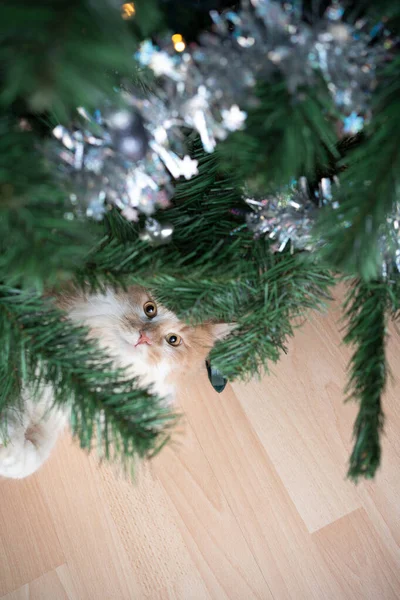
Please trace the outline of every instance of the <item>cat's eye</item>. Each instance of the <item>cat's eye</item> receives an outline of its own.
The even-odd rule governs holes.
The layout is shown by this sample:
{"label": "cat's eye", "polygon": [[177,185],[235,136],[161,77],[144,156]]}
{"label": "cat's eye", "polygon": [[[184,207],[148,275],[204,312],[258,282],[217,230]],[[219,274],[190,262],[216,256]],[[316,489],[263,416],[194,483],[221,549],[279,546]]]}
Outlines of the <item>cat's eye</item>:
{"label": "cat's eye", "polygon": [[182,339],[178,334],[170,333],[165,338],[168,343],[169,344],[175,347],[179,346],[182,342]]}
{"label": "cat's eye", "polygon": [[143,306],[144,313],[145,313],[147,317],[151,319],[155,317],[157,314],[157,306],[155,302],[151,301],[147,301]]}

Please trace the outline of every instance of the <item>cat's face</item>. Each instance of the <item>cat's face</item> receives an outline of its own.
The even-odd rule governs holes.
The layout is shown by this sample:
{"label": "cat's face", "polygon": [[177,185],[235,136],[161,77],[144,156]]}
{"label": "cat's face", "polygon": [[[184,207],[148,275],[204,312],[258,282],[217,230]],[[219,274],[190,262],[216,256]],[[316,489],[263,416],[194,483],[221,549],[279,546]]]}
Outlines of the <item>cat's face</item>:
{"label": "cat's face", "polygon": [[133,286],[126,292],[117,293],[110,291],[103,295],[90,296],[82,300],[75,301],[69,309],[70,316],[75,320],[83,322],[89,326],[93,336],[97,338],[102,346],[112,353],[121,365],[128,368],[131,374],[140,377],[142,385],[152,385],[154,390],[163,395],[170,393],[169,387],[178,373],[184,373],[200,368],[204,362],[215,341],[226,334],[226,327],[212,324],[204,324],[192,327],[182,322],[171,312],[158,303],[146,290],[138,286]]}
{"label": "cat's face", "polygon": [[155,366],[165,362],[172,369],[176,367],[189,369],[204,361],[215,341],[217,332],[215,326],[208,324],[192,327],[180,321],[175,315],[160,304],[141,287],[132,287],[126,295],[118,296],[126,308],[120,319],[119,328],[120,335],[128,353],[137,359],[145,360],[150,366]]}

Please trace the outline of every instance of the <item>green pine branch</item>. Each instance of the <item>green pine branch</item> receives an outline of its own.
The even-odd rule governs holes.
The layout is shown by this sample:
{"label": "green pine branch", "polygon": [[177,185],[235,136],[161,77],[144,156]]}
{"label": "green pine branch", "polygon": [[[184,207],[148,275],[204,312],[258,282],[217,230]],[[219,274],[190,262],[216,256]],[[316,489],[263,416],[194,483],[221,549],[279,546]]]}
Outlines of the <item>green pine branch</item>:
{"label": "green pine branch", "polygon": [[[243,259],[243,254],[251,248],[253,240],[252,236],[243,223],[243,217],[237,218],[232,211],[238,207],[243,208],[240,192],[232,176],[221,169],[216,154],[206,154],[196,143],[193,156],[199,160],[199,175],[188,182],[178,182],[173,207],[156,213],[155,217],[162,223],[170,223],[175,227],[172,242],[162,247],[155,247],[148,243],[141,241],[138,235],[139,228],[134,224],[124,222],[116,210],[107,215],[105,236],[90,252],[85,263],[77,274],[77,280],[81,286],[86,282],[91,288],[99,288],[106,282],[123,284],[129,281],[143,283],[156,274],[168,275],[173,277],[185,274],[188,276],[196,271],[197,277],[206,277],[219,268],[226,270],[229,259],[236,255],[237,260],[231,262],[229,271],[234,275],[236,267]],[[237,235],[234,230],[239,226],[243,227]]]}
{"label": "green pine branch", "polygon": [[72,408],[71,425],[83,448],[90,448],[94,439],[101,453],[108,458],[128,459],[136,456],[145,457],[157,452],[168,438],[168,427],[175,419],[160,399],[143,390],[136,387],[135,381],[129,380],[123,370],[115,368],[112,362],[94,342],[86,337],[87,330],[73,324],[49,301],[34,293],[23,292],[3,285],[0,289],[0,337],[3,349],[1,354],[0,371],[3,375],[0,412],[17,403],[16,393],[23,388],[40,390],[40,385],[49,384],[53,389],[55,405]]}
{"label": "green pine branch", "polygon": [[0,124],[0,279],[6,278],[10,285],[22,284],[40,289],[71,277],[82,262],[93,245],[95,240],[102,232],[98,227],[82,220],[65,218],[71,213],[65,191],[59,188],[49,171],[43,158],[36,149],[36,137],[30,132],[20,132],[10,120],[2,120]]}
{"label": "green pine branch", "polygon": [[355,441],[350,460],[349,476],[357,481],[360,476],[372,479],[379,465],[381,453],[380,436],[383,426],[383,414],[381,402],[386,383],[388,370],[385,353],[386,332],[387,320],[386,314],[389,306],[389,284],[385,281],[363,282],[359,279],[349,290],[345,303],[345,317],[348,322],[347,334],[344,339],[345,343],[355,348],[350,364],[350,379],[346,390],[359,404],[359,411],[354,427],[354,435]]}
{"label": "green pine branch", "polygon": [[309,310],[322,308],[329,295],[329,290],[334,282],[333,276],[306,254],[271,254],[267,242],[260,242],[258,246],[259,260],[255,263],[257,272],[252,280],[243,279],[243,290],[236,305],[232,311],[232,316],[236,315],[237,327],[229,337],[216,345],[211,354],[212,363],[229,378],[247,378],[268,369],[268,363],[277,361],[282,351],[286,352],[287,339],[292,336],[297,323],[304,319]]}
{"label": "green pine branch", "polygon": [[399,198],[400,180],[400,151],[398,141],[400,133],[400,113],[399,109],[400,83],[398,75],[400,68],[400,56],[384,72],[373,103],[373,118],[366,131],[366,138],[358,147],[349,152],[343,162],[347,167],[340,177],[340,187],[334,196],[339,203],[338,207],[327,207],[322,214],[315,234],[325,242],[320,255],[331,266],[352,275],[360,276],[365,280],[371,280],[381,276],[383,257],[380,247],[380,236],[387,235],[386,245],[390,245],[390,227],[387,222],[387,217],[394,213]]}
{"label": "green pine branch", "polygon": [[[15,100],[23,99],[31,111],[36,112],[50,111],[63,121],[73,114],[78,106],[84,106],[89,110],[97,108],[111,95],[114,86],[118,86],[124,76],[131,82],[138,83],[140,79],[138,70],[132,57],[137,48],[139,37],[160,24],[155,2],[137,0],[135,4],[138,15],[130,28],[121,16],[121,8],[118,3],[107,0],[42,0],[35,2],[24,0],[16,3],[12,0],[4,0],[0,6],[0,20],[2,24],[0,36],[0,64],[2,76],[2,90],[0,96],[0,104],[9,107]],[[151,24],[147,22],[150,15],[156,17]]]}
{"label": "green pine branch", "polygon": [[299,90],[295,99],[288,91],[286,80],[275,84],[260,83],[256,90],[259,103],[254,109],[249,107],[245,130],[234,133],[224,142],[217,147],[226,164],[230,166],[239,178],[250,182],[252,191],[259,191],[264,194],[302,176],[314,178],[317,165],[328,163],[332,156],[338,158],[333,120],[326,117],[337,115],[328,91],[322,81],[306,90]]}

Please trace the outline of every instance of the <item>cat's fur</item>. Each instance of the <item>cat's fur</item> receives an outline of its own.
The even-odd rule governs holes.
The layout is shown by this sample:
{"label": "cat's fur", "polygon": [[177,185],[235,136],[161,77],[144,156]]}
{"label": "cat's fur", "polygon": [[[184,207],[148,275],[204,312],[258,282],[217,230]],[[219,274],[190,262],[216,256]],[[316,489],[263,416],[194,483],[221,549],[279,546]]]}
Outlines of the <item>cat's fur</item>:
{"label": "cat's fur", "polygon": [[[74,294],[61,298],[59,305],[67,311],[72,321],[90,327],[90,335],[97,339],[100,345],[114,358],[116,365],[125,367],[130,377],[137,377],[140,384],[169,402],[173,401],[179,374],[201,368],[215,340],[228,333],[224,325],[205,324],[192,327],[182,322],[172,313],[153,300],[143,288],[135,286],[126,291],[117,293],[109,289],[105,294],[88,295]],[[8,428],[8,443],[0,446],[0,476],[23,478],[37,470],[48,457],[68,419],[66,413],[53,407],[51,387],[43,387],[39,401],[33,401],[28,389],[23,392],[24,411],[8,415],[7,422]],[[143,307],[147,301],[153,301],[158,309],[154,318],[147,317]],[[181,337],[181,343],[176,347],[169,345],[165,338],[169,333]],[[149,341],[137,345],[141,336]]]}

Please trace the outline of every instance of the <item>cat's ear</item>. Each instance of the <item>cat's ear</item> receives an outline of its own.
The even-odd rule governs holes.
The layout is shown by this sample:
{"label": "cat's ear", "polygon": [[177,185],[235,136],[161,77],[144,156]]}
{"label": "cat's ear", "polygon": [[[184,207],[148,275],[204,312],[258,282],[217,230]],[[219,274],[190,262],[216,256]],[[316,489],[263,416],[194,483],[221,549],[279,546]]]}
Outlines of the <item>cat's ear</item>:
{"label": "cat's ear", "polygon": [[236,325],[235,323],[216,323],[212,325],[212,332],[214,337],[216,341],[221,340],[225,338],[235,329]]}

